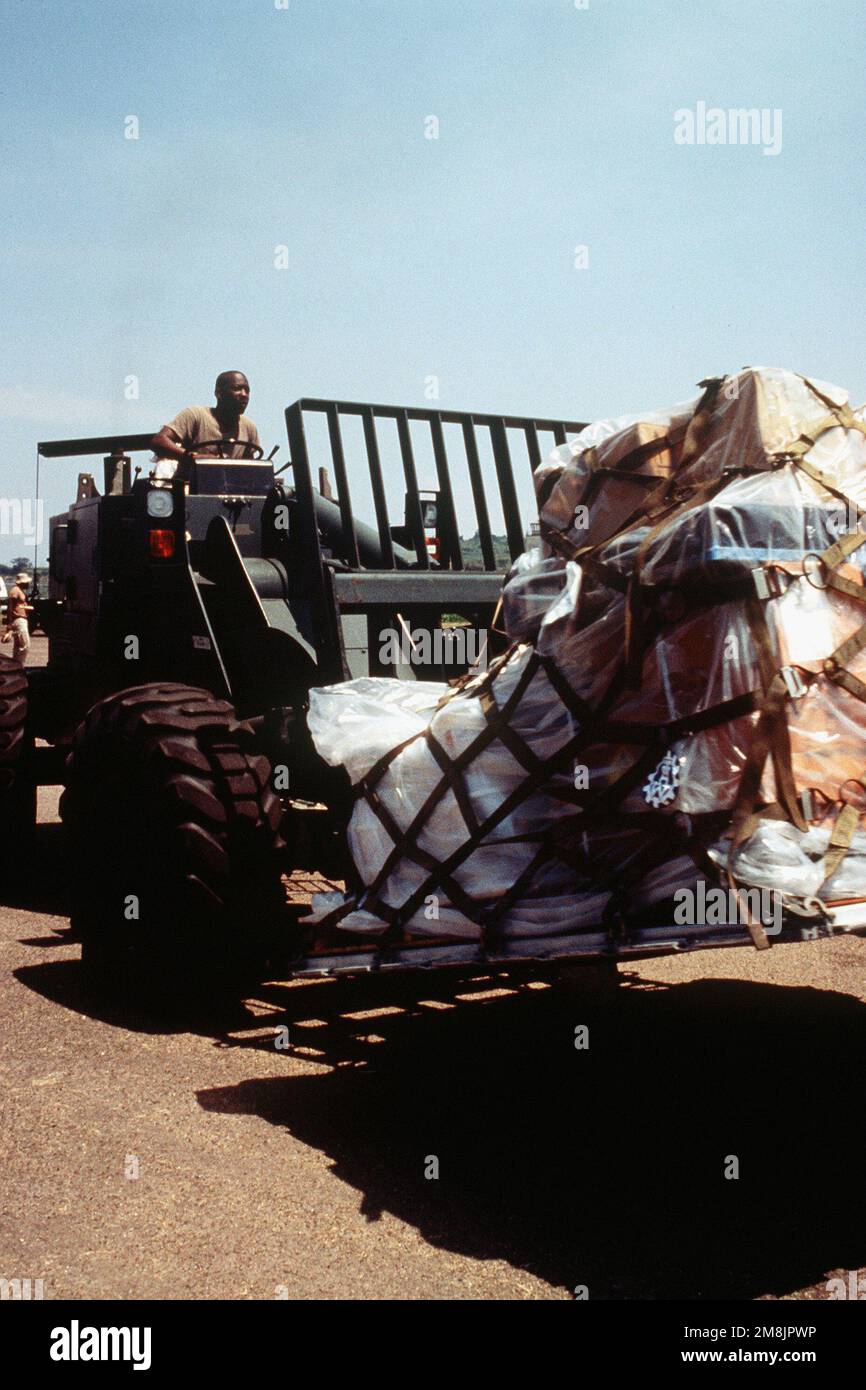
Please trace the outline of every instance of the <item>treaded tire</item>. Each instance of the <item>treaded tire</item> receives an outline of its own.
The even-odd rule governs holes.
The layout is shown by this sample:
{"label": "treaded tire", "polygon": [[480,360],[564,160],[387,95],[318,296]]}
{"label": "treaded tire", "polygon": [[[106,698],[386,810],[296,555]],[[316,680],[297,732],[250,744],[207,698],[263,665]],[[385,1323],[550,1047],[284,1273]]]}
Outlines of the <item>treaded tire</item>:
{"label": "treaded tire", "polygon": [[12,788],[17,767],[25,747],[25,728],[28,706],[28,682],[24,669],[18,661],[0,653],[0,794],[5,798]]}
{"label": "treaded tire", "polygon": [[75,734],[60,809],[66,832],[74,932],[81,938],[83,962],[102,985],[167,1006],[239,995],[262,978],[277,916],[285,900],[279,865],[281,803],[271,787],[269,761],[255,751],[251,727],[238,720],[231,705],[205,690],[173,683],[158,683],[126,689],[94,705]]}
{"label": "treaded tire", "polygon": [[7,847],[0,856],[0,865],[7,880],[14,881],[26,880],[32,864],[36,819],[36,794],[29,757],[31,744],[26,727],[28,714],[28,678],[22,665],[13,658],[0,653],[0,814],[8,842],[10,830],[14,830],[15,854],[11,856]]}

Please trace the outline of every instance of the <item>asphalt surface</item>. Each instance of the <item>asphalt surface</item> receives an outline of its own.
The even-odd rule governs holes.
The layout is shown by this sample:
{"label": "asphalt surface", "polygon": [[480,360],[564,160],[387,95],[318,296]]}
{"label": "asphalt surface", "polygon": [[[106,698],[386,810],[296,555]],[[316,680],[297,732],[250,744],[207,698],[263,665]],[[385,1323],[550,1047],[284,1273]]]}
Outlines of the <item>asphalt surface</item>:
{"label": "asphalt surface", "polygon": [[[866,940],[847,938],[773,949],[708,952],[639,964],[609,1000],[537,977],[458,981],[440,974],[379,982],[269,984],[228,1016],[205,1018],[188,1028],[120,1010],[88,988],[68,934],[55,789],[41,793],[37,868],[26,885],[0,884],[0,1018],[3,1032],[0,1143],[0,1277],[42,1279],[46,1298],[272,1299],[277,1298],[543,1299],[572,1297],[581,1285],[591,1298],[824,1298],[827,1278],[866,1268],[863,1184]],[[589,1048],[575,1048],[575,1028],[589,1027]],[[739,1161],[739,1178],[724,1177],[732,1155]]]}

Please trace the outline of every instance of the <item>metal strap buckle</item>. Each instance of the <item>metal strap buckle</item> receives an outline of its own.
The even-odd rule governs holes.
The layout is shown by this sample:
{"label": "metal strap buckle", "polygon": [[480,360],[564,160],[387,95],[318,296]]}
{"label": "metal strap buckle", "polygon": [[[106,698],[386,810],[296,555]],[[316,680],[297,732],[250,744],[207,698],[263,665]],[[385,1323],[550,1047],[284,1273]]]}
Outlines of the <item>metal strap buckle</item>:
{"label": "metal strap buckle", "polygon": [[780,672],[789,694],[794,699],[798,698],[806,694],[807,686],[803,681],[799,671],[796,667],[790,666],[786,666],[781,668]]}
{"label": "metal strap buckle", "polygon": [[781,581],[779,571],[773,567],[760,566],[752,569],[751,574],[757,597],[762,600],[768,600],[780,597],[784,591]]}

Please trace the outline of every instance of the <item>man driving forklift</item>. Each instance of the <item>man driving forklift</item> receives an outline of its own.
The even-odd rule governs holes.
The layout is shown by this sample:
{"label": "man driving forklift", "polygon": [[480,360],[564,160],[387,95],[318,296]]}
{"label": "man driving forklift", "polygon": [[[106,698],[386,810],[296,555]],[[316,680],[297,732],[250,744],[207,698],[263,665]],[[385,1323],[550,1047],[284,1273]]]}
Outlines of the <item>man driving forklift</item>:
{"label": "man driving forklift", "polygon": [[231,458],[243,460],[255,457],[254,450],[261,456],[261,447],[256,426],[244,413],[250,397],[250,385],[244,373],[237,371],[225,371],[217,377],[215,385],[216,406],[192,406],[183,409],[153,437],[152,447],[158,459],[154,472],[156,478],[178,477],[188,482],[195,456]]}

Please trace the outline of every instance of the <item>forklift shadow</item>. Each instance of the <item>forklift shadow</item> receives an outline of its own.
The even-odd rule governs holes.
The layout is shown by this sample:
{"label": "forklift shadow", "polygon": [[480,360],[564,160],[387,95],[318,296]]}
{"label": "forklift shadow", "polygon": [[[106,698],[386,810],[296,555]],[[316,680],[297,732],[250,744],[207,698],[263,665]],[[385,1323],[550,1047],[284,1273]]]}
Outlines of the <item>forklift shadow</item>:
{"label": "forklift shadow", "polygon": [[16,845],[15,858],[0,882],[0,905],[53,915],[67,915],[69,908],[68,877],[65,871],[65,855],[62,825],[58,822],[46,824],[37,824],[34,832]]}
{"label": "forklift shadow", "polygon": [[[153,1012],[126,999],[111,999],[89,981],[78,959],[59,959],[48,962],[18,967],[12,972],[15,979],[29,989],[50,1001],[76,1013],[128,1032],[158,1035],[213,1031],[206,1026],[199,1028],[191,1027],[189,1018],[173,1020],[166,1016],[156,1016]],[[35,938],[24,943],[41,947],[70,945],[70,937],[68,933],[52,938]]]}
{"label": "forklift shadow", "polygon": [[[333,1066],[328,1074],[251,1080],[198,1093],[203,1109],[260,1116],[333,1159],[333,1174],[362,1193],[361,1210],[373,1222],[386,1210],[417,1228],[428,1243],[476,1258],[503,1260],[569,1292],[585,1285],[592,1299],[743,1299],[791,1293],[823,1280],[827,1271],[866,1264],[861,1167],[865,1130],[862,1102],[866,1007],[847,995],[721,979],[658,987],[628,987],[603,1007],[553,989],[523,987],[512,993],[428,983],[428,994],[378,1008],[323,985],[305,1001],[301,991],[290,990],[289,1039],[298,1055]],[[588,1048],[575,1047],[577,1026],[588,1025]]]}

